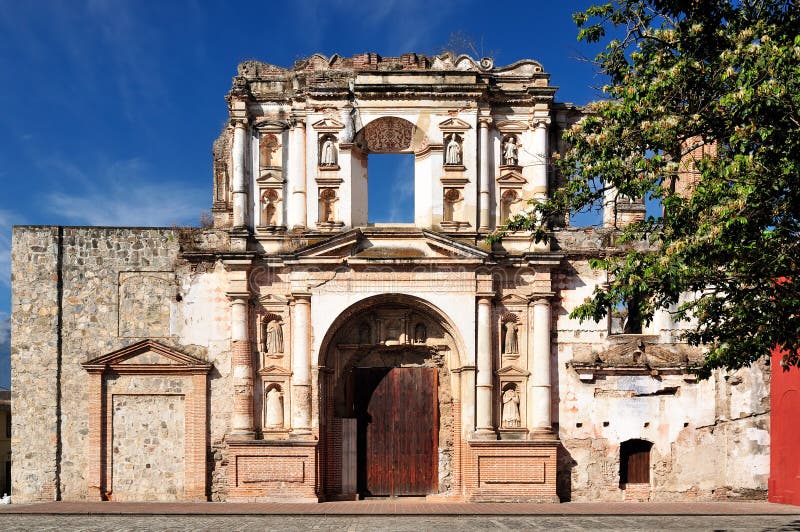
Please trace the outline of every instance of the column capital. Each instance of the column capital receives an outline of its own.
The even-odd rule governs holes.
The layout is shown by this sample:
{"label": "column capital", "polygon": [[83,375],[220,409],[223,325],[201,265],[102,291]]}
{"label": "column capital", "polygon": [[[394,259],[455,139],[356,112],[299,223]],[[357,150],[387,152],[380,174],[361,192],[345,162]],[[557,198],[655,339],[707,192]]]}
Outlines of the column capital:
{"label": "column capital", "polygon": [[531,120],[531,124],[533,128],[546,128],[551,122],[550,116],[534,116]]}
{"label": "column capital", "polygon": [[486,304],[490,305],[495,295],[494,292],[480,292],[476,294],[478,300],[478,304]]}
{"label": "column capital", "polygon": [[292,127],[305,128],[306,116],[306,111],[298,112],[300,111],[294,111],[290,117],[289,122]]}
{"label": "column capital", "polygon": [[528,297],[530,304],[534,306],[541,305],[551,305],[551,300],[556,294],[552,292],[540,292],[531,294]]}
{"label": "column capital", "polygon": [[310,292],[293,292],[290,294],[291,302],[304,304],[305,303],[310,303],[312,295]]}
{"label": "column capital", "polygon": [[231,116],[230,120],[230,124],[237,128],[246,128],[249,123],[249,119],[245,116]]}
{"label": "column capital", "polygon": [[478,116],[479,126],[481,128],[487,128],[492,124],[493,120],[490,116],[484,116],[480,115]]}

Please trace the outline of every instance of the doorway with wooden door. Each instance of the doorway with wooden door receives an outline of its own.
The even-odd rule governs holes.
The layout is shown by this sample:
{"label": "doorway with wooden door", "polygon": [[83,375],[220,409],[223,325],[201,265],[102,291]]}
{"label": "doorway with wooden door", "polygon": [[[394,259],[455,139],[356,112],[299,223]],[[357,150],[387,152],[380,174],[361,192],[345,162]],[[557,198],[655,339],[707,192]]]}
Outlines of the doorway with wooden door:
{"label": "doorway with wooden door", "polygon": [[438,468],[438,431],[437,368],[425,367],[355,367],[355,408],[357,423],[358,492],[363,497],[425,496],[437,492]]}

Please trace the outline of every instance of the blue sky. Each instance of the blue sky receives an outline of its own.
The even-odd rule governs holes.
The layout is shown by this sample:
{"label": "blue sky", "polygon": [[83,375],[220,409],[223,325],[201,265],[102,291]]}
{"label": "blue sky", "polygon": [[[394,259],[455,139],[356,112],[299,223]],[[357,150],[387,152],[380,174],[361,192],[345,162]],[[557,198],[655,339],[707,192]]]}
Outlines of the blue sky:
{"label": "blue sky", "polygon": [[154,225],[197,224],[200,212],[211,207],[211,143],[221,130],[227,115],[224,98],[240,60],[255,59],[285,67],[315,52],[349,56],[370,50],[389,57],[410,51],[427,54],[439,53],[455,31],[471,36],[478,52],[492,53],[498,66],[529,57],[541,61],[558,90],[557,100],[583,104],[597,97],[601,81],[584,59],[597,51],[578,42],[570,15],[590,2],[550,2],[534,1],[497,4],[483,1],[359,0],[228,2],[200,1],[0,0],[0,72],[4,73],[0,94],[3,105],[0,123],[0,386],[9,386],[10,232],[14,224],[115,225]]}

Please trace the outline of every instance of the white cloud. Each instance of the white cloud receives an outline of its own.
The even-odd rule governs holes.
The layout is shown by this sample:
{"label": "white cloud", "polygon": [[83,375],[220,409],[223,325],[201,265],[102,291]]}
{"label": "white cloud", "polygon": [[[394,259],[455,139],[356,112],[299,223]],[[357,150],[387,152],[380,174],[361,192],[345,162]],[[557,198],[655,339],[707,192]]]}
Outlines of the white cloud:
{"label": "white cloud", "polygon": [[91,175],[69,161],[49,160],[46,165],[69,177],[73,187],[68,191],[54,191],[45,196],[46,208],[70,224],[121,226],[153,226],[196,225],[201,211],[209,207],[208,183],[202,182],[194,187],[165,179],[157,180],[149,166],[139,159],[130,159],[101,165]]}

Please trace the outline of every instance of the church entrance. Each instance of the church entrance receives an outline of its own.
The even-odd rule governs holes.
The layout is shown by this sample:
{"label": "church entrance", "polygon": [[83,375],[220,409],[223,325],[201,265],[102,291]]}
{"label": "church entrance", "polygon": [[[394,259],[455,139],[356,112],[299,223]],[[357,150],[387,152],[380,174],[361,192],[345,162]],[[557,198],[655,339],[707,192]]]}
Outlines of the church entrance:
{"label": "church entrance", "polygon": [[361,496],[421,496],[437,492],[438,467],[438,433],[437,368],[425,367],[371,367],[367,368],[354,368],[355,386],[354,408],[357,421],[357,445],[358,491]]}

